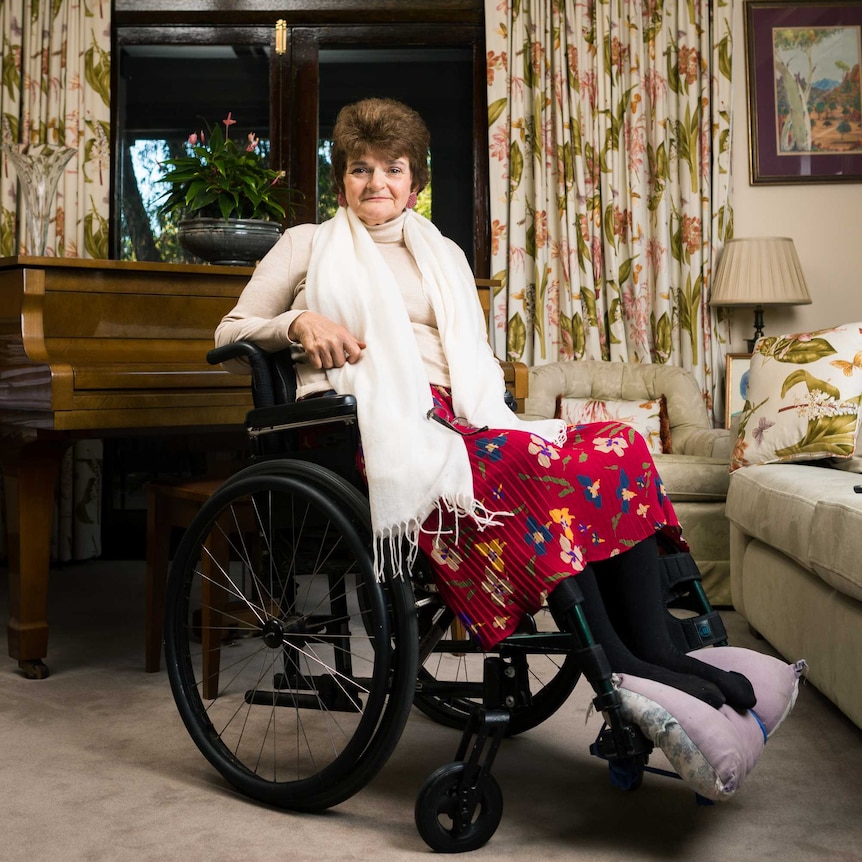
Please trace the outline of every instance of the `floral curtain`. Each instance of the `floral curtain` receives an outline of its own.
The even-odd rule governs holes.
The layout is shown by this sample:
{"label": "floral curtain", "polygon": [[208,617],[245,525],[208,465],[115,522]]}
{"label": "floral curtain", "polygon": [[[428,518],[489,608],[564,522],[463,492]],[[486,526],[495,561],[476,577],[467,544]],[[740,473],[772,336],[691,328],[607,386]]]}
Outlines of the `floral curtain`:
{"label": "floral curtain", "polygon": [[[49,226],[46,254],[51,256],[107,258],[110,193],[110,0],[0,0],[0,24],[3,38],[0,66],[0,140],[5,144],[24,148],[41,144],[73,146],[78,151],[61,176]],[[87,440],[70,450],[60,482],[54,556],[62,560],[99,554],[100,442]],[[14,166],[4,156],[0,173],[0,256],[11,256],[25,251],[24,206]],[[0,538],[0,557],[4,549]]]}
{"label": "floral curtain", "polygon": [[[59,184],[46,253],[57,256],[103,258],[108,257],[108,223],[110,199],[110,0],[0,0],[0,21],[3,33],[2,86],[0,90],[0,135],[4,144],[34,145],[39,144],[64,145],[77,148],[77,155],[68,165]],[[1,256],[8,256],[24,250],[23,205],[19,200],[16,170],[5,158],[0,180]]]}
{"label": "floral curtain", "polygon": [[566,359],[594,359],[675,364],[693,371],[711,408],[723,366],[722,347],[728,333],[708,307],[710,277],[720,249],[732,226],[729,201],[732,3],[712,0],[485,0],[491,177],[492,275],[504,284],[494,297],[492,338],[497,356],[534,365]]}

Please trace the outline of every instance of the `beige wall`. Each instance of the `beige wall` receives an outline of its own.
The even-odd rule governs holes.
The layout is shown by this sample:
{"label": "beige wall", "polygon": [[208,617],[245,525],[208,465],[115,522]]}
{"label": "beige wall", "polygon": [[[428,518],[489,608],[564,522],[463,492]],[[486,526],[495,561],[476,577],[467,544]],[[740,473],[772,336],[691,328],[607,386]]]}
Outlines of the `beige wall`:
{"label": "beige wall", "polygon": [[[812,299],[812,305],[783,309],[764,309],[765,333],[770,334],[828,327],[839,323],[862,321],[862,183],[752,186],[749,182],[744,19],[744,3],[736,2],[734,31],[734,80],[733,181],[732,202],[734,209],[735,236],[788,236],[794,239]],[[745,340],[753,335],[753,310],[739,308],[734,314],[732,351],[745,351]]]}

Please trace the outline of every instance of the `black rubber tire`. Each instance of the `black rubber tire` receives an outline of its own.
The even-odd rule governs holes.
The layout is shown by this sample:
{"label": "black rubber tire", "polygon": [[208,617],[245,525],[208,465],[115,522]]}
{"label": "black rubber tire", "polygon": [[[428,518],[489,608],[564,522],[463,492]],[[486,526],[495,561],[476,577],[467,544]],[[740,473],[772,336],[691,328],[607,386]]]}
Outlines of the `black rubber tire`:
{"label": "black rubber tire", "polygon": [[[252,465],[228,480],[204,505],[179,544],[167,587],[165,640],[167,669],[178,710],[195,744],[221,775],[241,793],[268,804],[295,810],[321,810],[348,799],[374,777],[393,751],[409,714],[415,683],[418,642],[412,592],[408,580],[387,577],[378,582],[373,571],[367,502],[351,485],[329,470],[307,462],[282,460]],[[223,666],[205,691],[202,669],[204,635]],[[220,556],[207,574],[208,540],[230,547],[230,578]],[[202,613],[204,589],[216,596]],[[222,632],[229,633],[234,646],[224,646]]]}
{"label": "black rubber tire", "polygon": [[417,830],[428,846],[437,852],[469,852],[483,846],[493,836],[501,821],[503,809],[503,798],[498,782],[489,774],[485,774],[476,790],[476,803],[469,822],[460,822],[457,812],[459,801],[459,787],[466,768],[464,762],[454,762],[440,767],[426,780],[417,797],[414,813]]}

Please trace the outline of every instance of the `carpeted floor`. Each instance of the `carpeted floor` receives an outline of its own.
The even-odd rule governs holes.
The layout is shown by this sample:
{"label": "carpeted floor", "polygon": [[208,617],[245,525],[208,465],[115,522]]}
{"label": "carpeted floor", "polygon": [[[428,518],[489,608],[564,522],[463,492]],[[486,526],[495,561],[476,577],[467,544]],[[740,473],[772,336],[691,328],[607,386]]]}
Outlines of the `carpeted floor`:
{"label": "carpeted floor", "polygon": [[[453,759],[458,737],[415,711],[393,757],[373,784],[337,808],[321,815],[301,815],[268,809],[233,793],[200,755],[180,723],[164,672],[148,675],[143,670],[143,564],[100,562],[57,569],[51,580],[49,679],[40,682],[23,679],[11,658],[0,658],[0,858],[6,862],[53,860],[256,862],[260,860],[410,860],[431,856],[412,823],[414,798],[423,781],[436,767]],[[478,860],[586,860],[600,862],[663,860],[812,862],[862,860],[862,733],[808,684],[803,687],[795,711],[774,736],[747,782],[730,801],[710,807],[696,806],[693,792],[680,782],[648,774],[640,791],[625,793],[610,787],[606,767],[587,752],[598,726],[596,716],[586,720],[590,690],[582,683],[567,706],[539,728],[504,744],[494,770],[505,796],[503,823],[490,843],[470,856]],[[736,613],[724,614],[733,644],[768,651],[768,644],[753,639]],[[0,570],[0,627],[8,620],[8,576]]]}

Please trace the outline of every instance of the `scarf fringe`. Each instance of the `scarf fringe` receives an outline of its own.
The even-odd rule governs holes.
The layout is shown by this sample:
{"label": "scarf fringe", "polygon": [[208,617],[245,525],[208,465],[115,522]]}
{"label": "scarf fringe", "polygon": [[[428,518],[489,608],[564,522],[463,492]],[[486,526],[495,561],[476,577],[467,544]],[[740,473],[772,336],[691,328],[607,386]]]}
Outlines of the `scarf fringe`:
{"label": "scarf fringe", "polygon": [[[436,511],[455,523],[449,530],[457,539],[461,520],[467,518],[480,530],[498,523],[505,512],[492,512],[476,501],[469,456],[461,438],[428,419],[428,410],[433,404],[428,377],[396,277],[361,219],[348,208],[340,208],[337,216],[319,226],[314,236],[306,283],[307,307],[342,325],[369,345],[359,362],[326,371],[331,385],[337,392],[355,395],[369,490],[375,576],[403,577],[415,560],[424,523]],[[438,322],[440,339],[450,371],[453,407],[474,426],[505,429],[522,428],[546,439],[565,440],[565,424],[560,420],[542,420],[525,424],[509,410],[503,399],[504,377],[487,341],[487,325],[476,294],[474,277],[463,253],[425,218],[410,210],[401,218],[404,242],[421,275],[422,288]]]}
{"label": "scarf fringe", "polygon": [[[489,527],[501,525],[501,518],[512,517],[513,513],[505,510],[495,511],[488,510],[483,504],[471,497],[464,499],[443,497],[436,502],[431,514],[437,513],[438,528],[429,530],[424,527],[426,519],[421,522],[414,518],[375,532],[373,543],[373,561],[375,576],[378,581],[383,581],[388,570],[391,577],[404,578],[406,562],[408,575],[419,553],[419,536],[423,533],[438,536],[455,534],[455,544],[459,542],[460,523],[468,518],[480,532]],[[455,515],[454,530],[442,527],[444,513]]]}
{"label": "scarf fringe", "polygon": [[564,425],[558,430],[554,439],[547,441],[557,447],[562,447],[567,443],[568,433],[568,427]]}

